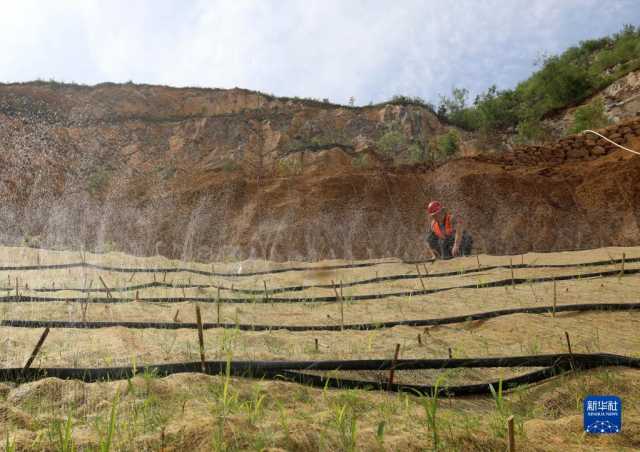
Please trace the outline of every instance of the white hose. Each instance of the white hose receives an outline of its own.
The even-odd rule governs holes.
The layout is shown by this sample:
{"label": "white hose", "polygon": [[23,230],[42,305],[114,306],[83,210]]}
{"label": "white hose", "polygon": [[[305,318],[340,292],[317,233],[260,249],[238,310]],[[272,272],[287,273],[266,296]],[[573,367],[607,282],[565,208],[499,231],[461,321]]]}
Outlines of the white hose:
{"label": "white hose", "polygon": [[619,144],[604,136],[599,133],[592,130],[585,130],[582,132],[589,132],[594,134],[602,138],[616,146],[626,151],[633,153],[640,156],[640,152],[627,148]]}

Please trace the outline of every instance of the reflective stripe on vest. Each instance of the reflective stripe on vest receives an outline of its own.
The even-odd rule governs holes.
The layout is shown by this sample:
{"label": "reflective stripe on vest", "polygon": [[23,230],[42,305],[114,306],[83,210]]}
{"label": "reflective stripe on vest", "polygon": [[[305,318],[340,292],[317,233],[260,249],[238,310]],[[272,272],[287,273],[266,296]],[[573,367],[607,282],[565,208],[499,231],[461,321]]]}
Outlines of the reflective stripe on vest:
{"label": "reflective stripe on vest", "polygon": [[453,234],[453,228],[451,222],[451,215],[446,213],[444,222],[445,224],[445,233],[443,233],[438,222],[434,219],[431,224],[431,228],[438,238],[443,239]]}

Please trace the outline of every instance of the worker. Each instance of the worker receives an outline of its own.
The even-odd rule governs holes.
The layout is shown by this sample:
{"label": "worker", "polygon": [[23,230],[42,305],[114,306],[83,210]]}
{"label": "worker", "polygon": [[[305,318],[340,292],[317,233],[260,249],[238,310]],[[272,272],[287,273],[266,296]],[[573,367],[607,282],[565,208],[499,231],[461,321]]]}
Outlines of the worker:
{"label": "worker", "polygon": [[439,201],[431,201],[428,205],[426,210],[430,221],[430,229],[427,239],[427,245],[431,253],[434,258],[448,259],[459,256],[469,255],[471,252],[473,241],[472,237],[465,230],[461,217],[451,215],[442,205]]}

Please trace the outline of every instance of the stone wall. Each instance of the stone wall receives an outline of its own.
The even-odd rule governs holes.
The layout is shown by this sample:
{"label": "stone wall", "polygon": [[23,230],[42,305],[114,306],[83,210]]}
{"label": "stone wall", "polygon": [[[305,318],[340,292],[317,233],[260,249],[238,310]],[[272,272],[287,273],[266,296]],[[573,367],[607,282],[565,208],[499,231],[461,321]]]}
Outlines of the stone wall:
{"label": "stone wall", "polygon": [[[553,165],[575,160],[590,160],[598,158],[618,150],[616,146],[593,134],[587,133],[581,133],[564,138],[552,143],[541,145],[524,145],[516,146],[510,151],[503,153],[476,157],[480,160],[489,161],[509,165]],[[632,146],[640,137],[640,116],[596,131],[623,146]]]}

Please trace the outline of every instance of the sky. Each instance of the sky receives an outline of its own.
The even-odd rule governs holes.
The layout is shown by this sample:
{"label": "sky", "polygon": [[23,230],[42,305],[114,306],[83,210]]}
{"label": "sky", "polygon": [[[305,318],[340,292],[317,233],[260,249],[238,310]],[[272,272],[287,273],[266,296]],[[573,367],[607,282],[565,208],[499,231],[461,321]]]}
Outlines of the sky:
{"label": "sky", "polygon": [[536,69],[534,63],[544,54],[556,54],[581,41],[619,32],[624,24],[640,25],[640,0],[399,0],[394,2],[386,0],[114,0],[106,1],[78,0],[0,0],[0,83],[19,82],[39,79],[92,84],[108,81],[225,88],[241,87],[282,96],[314,97],[344,104],[353,96],[356,106],[383,101],[397,95],[419,96],[436,104],[440,95],[449,95],[453,87],[468,88],[472,98],[495,83],[500,89],[512,88]]}

